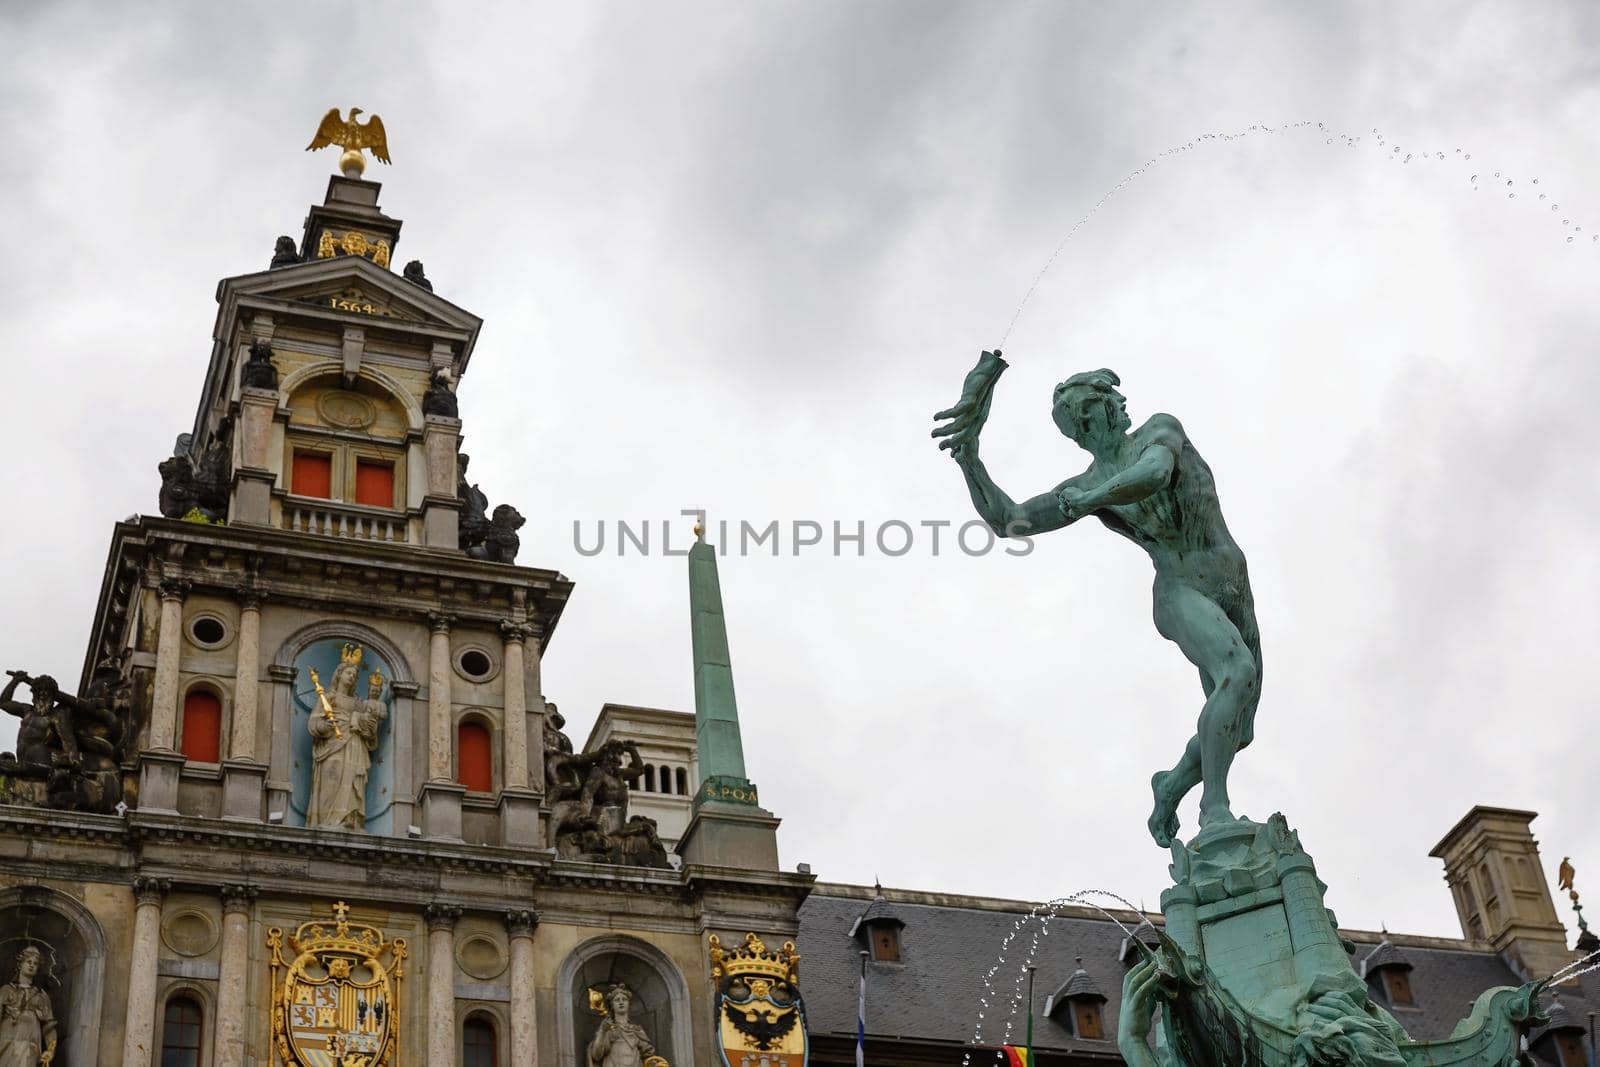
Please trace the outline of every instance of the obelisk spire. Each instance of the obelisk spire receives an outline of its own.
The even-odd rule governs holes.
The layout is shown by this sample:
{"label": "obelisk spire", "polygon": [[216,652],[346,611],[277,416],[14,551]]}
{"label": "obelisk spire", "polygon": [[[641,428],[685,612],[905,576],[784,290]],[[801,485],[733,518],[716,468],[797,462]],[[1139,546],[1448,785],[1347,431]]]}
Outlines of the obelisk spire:
{"label": "obelisk spire", "polygon": [[697,741],[700,784],[696,792],[695,804],[712,800],[757,805],[756,789],[746,776],[740,728],[715,550],[705,542],[703,528],[696,524],[696,540],[688,554]]}

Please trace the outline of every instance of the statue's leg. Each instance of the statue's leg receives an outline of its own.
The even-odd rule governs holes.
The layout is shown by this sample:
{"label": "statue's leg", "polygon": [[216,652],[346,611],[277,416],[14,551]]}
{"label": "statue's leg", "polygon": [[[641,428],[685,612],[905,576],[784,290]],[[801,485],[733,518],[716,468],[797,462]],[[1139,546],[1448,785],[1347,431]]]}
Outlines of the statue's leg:
{"label": "statue's leg", "polygon": [[[1147,825],[1156,843],[1167,848],[1177,836],[1180,825],[1177,810],[1183,799],[1201,780],[1201,739],[1196,735],[1189,740],[1181,757],[1171,770],[1157,772],[1150,780],[1155,803]],[[1214,688],[1214,682],[1202,668],[1200,675],[1203,690],[1208,700]]]}
{"label": "statue's leg", "polygon": [[1190,746],[1198,745],[1202,790],[1200,823],[1202,827],[1216,821],[1232,820],[1226,780],[1233,759],[1241,744],[1246,715],[1253,706],[1258,683],[1256,662],[1234,624],[1214,601],[1196,589],[1174,582],[1160,584],[1156,591],[1156,624],[1162,635],[1173,641],[1213,684],[1200,714],[1197,734]]}

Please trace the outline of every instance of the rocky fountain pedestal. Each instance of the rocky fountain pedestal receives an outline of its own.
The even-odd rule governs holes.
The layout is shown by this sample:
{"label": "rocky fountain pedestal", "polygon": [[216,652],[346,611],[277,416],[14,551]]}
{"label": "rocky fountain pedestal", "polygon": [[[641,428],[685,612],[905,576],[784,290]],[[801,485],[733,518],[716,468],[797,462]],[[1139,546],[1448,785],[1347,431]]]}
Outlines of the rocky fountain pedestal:
{"label": "rocky fountain pedestal", "polygon": [[1351,965],[1312,859],[1280,813],[1263,824],[1244,819],[1203,830],[1190,844],[1173,844],[1172,885],[1160,898],[1166,924],[1159,951],[1144,967],[1160,969],[1159,993],[1133,1004],[1125,994],[1124,1012],[1149,1012],[1157,1001],[1164,1006],[1157,1058],[1189,1067],[1294,1067],[1337,1064],[1436,1067],[1459,1064],[1498,1067],[1515,1063],[1524,1029],[1539,1022],[1536,999],[1544,982],[1487,990],[1446,1041],[1413,1042],[1393,1017],[1373,1001]]}

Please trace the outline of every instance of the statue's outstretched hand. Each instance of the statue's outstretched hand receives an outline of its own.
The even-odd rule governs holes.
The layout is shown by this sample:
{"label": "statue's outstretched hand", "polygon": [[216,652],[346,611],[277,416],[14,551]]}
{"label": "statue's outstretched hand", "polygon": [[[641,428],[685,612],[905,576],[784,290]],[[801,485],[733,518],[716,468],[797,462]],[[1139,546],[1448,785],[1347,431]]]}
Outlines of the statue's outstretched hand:
{"label": "statue's outstretched hand", "polygon": [[932,436],[946,438],[939,443],[940,449],[949,449],[959,462],[974,453],[979,435],[987,418],[995,384],[1007,365],[997,350],[983,352],[978,362],[965,378],[961,397],[955,405],[936,414],[935,420],[948,420],[932,430]]}

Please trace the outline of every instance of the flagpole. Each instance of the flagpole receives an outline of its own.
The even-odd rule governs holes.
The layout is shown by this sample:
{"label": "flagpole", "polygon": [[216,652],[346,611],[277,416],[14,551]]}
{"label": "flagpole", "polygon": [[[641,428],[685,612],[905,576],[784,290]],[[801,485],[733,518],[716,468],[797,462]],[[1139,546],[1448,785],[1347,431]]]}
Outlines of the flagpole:
{"label": "flagpole", "polygon": [[865,1067],[864,1051],[865,1033],[866,985],[867,962],[870,953],[866,950],[860,950],[860,979],[858,997],[858,1024],[855,1062],[857,1067]]}
{"label": "flagpole", "polygon": [[1026,1043],[1028,1067],[1035,1067],[1033,1043],[1033,1019],[1035,966],[1029,964],[1027,968],[1028,976],[1028,993]]}

